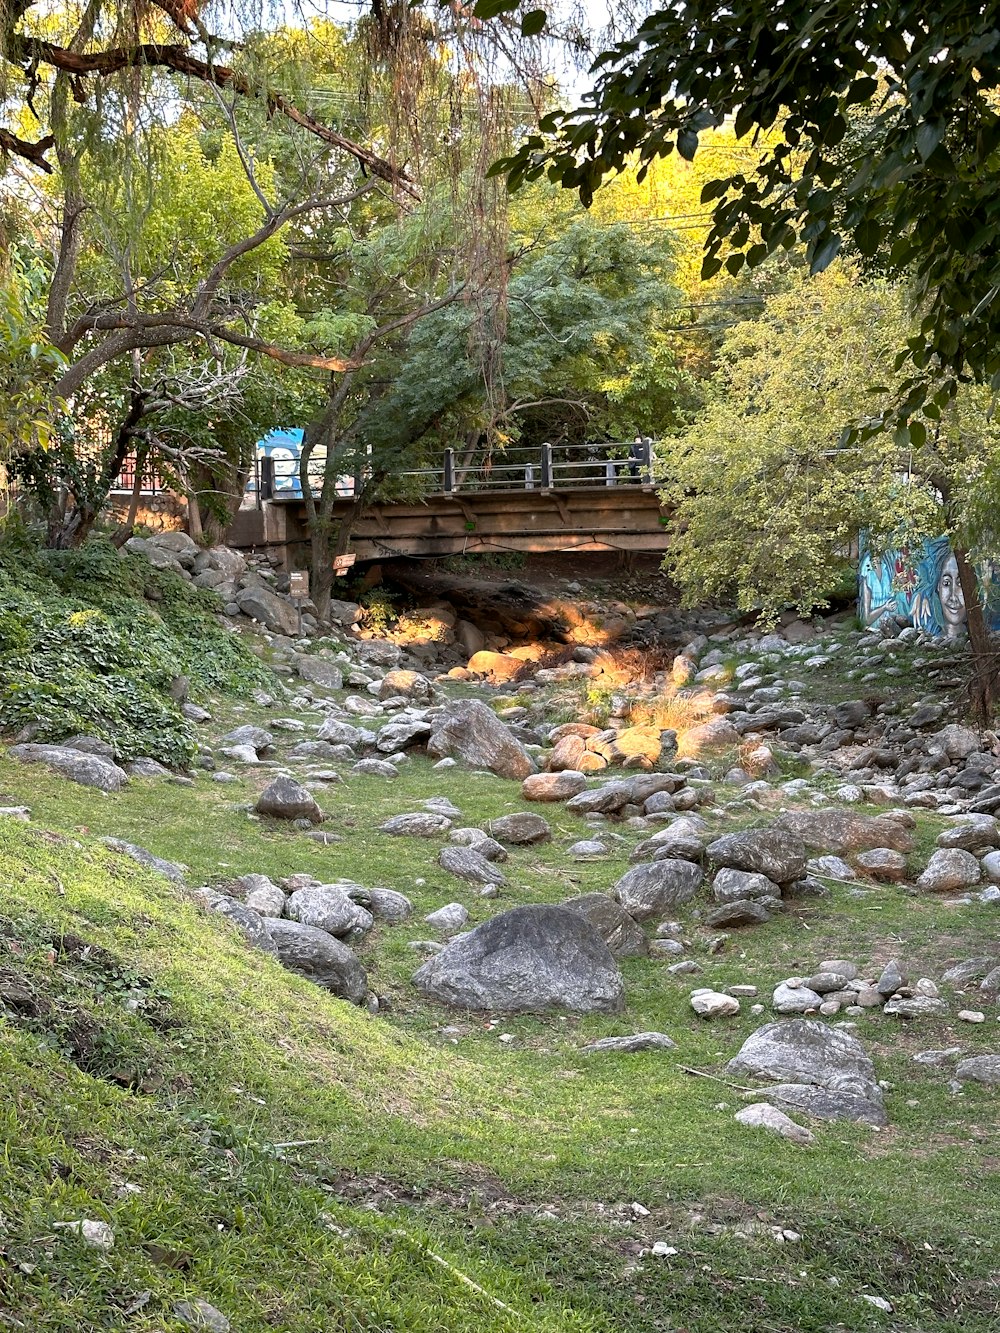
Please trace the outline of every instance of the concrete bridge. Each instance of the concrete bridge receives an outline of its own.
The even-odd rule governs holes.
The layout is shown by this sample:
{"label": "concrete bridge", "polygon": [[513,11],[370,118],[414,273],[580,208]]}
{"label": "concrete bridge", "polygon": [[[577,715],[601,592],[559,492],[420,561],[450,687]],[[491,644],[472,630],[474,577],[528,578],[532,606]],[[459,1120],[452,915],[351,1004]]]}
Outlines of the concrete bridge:
{"label": "concrete bridge", "polygon": [[[650,441],[640,445],[567,446],[507,452],[493,465],[479,457],[463,468],[452,450],[446,450],[440,468],[404,474],[401,482],[411,498],[374,503],[353,523],[351,547],[359,562],[397,557],[430,557],[472,553],[523,552],[666,551],[668,512],[661,504],[654,485]],[[301,486],[296,475],[262,467],[257,503],[240,511],[229,540],[237,546],[262,545],[284,548],[286,567],[303,565],[302,550],[308,543]],[[339,482],[334,519],[349,519],[358,482],[346,477]]]}

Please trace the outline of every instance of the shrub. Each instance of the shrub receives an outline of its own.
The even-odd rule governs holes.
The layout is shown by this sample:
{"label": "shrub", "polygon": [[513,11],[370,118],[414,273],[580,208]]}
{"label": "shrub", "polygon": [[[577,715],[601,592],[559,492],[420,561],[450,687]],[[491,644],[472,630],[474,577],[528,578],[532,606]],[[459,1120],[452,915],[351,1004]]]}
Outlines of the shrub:
{"label": "shrub", "polygon": [[193,733],[168,692],[174,677],[187,674],[196,693],[208,690],[241,693],[269,681],[267,671],[217,622],[218,598],[168,571],[155,571],[139,556],[122,556],[106,541],[94,540],[75,551],[38,551],[17,531],[0,544],[0,729],[13,732],[29,726],[34,739],[55,742],[81,730],[108,740],[121,760],[148,755],[175,767],[189,762],[197,748]]}

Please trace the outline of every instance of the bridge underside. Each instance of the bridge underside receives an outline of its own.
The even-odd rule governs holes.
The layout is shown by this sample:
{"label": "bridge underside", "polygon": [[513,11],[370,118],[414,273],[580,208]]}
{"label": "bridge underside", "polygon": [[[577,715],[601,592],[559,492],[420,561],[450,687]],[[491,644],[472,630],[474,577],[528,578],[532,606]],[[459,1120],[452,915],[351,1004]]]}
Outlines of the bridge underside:
{"label": "bridge underside", "polygon": [[[417,503],[373,505],[355,524],[351,547],[360,562],[409,556],[424,557],[493,552],[632,551],[663,552],[667,547],[666,521],[669,515],[652,487],[625,484],[611,487],[584,487],[546,492],[539,490],[429,495]],[[300,499],[270,501],[264,505],[261,540],[288,547],[286,560],[292,565],[305,563],[300,549],[306,540],[304,508]],[[350,500],[338,503],[334,518],[347,518],[351,508]]]}

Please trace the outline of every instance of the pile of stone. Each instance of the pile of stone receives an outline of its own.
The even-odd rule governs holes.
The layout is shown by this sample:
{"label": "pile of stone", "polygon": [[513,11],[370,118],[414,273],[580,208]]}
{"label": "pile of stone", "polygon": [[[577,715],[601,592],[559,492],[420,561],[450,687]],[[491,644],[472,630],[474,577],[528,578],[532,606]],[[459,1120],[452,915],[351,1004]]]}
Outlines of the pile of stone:
{"label": "pile of stone", "polygon": [[[864,974],[851,960],[822,960],[813,975],[788,977],[777,985],[772,995],[771,1008],[778,1014],[817,1014],[827,1018],[842,1013],[855,1018],[874,1010],[902,1019],[940,1017],[949,1014],[949,1006],[940,993],[939,985],[926,976],[911,981],[903,964],[891,959],[875,974]],[[976,982],[980,1001],[995,1000],[1000,992],[1000,956],[982,956],[959,963],[945,971],[941,979],[944,985],[961,989]],[[985,1021],[980,1011],[962,1010],[957,1016],[964,1021],[975,1023]]]}
{"label": "pile of stone", "polygon": [[[228,616],[244,615],[260,623],[272,633],[291,636],[300,633],[300,610],[287,595],[288,583],[276,570],[277,557],[257,556],[250,562],[239,552],[225,546],[204,549],[183,531],[167,531],[144,537],[132,537],[123,546],[122,555],[140,555],[156,569],[168,570],[190,581],[196,586],[211,589],[221,598]],[[310,601],[302,601],[301,632],[311,636],[320,632],[315,607]]]}
{"label": "pile of stone", "polygon": [[650,772],[661,760],[677,752],[677,733],[670,729],[662,730],[652,726],[633,726],[601,728],[584,723],[570,722],[557,727],[548,732],[547,741],[553,748],[541,756],[539,766],[547,772],[577,771],[587,774],[600,772],[609,767],[636,768]]}
{"label": "pile of stone", "polygon": [[226,916],[238,926],[250,944],[276,956],[283,965],[343,999],[362,1005],[369,998],[367,974],[350,946],[360,942],[378,919],[390,925],[405,921],[412,913],[412,903],[403,895],[387,888],[369,888],[345,879],[324,885],[307,874],[294,874],[276,884],[265,875],[249,874],[225,885],[226,892],[205,888],[197,892],[204,905]]}
{"label": "pile of stone", "polygon": [[[710,803],[713,798],[706,771],[692,764],[687,771],[644,773],[588,788],[587,773],[572,769],[536,774],[522,783],[522,795],[528,801],[565,801],[567,810],[592,822],[642,820],[646,822],[630,825],[640,829],[673,820],[678,813],[693,810],[703,803]],[[700,780],[704,785],[693,785]]]}
{"label": "pile of stone", "polygon": [[126,760],[120,759],[115,746],[102,738],[87,734],[72,735],[56,744],[38,744],[24,738],[37,733],[37,728],[29,723],[18,736],[24,742],[13,745],[6,751],[10,757],[24,764],[41,763],[70,780],[108,793],[120,791],[131,779],[170,776],[170,770],[148,755]]}
{"label": "pile of stone", "polygon": [[[832,651],[850,652],[860,664],[846,674],[865,683],[903,674],[897,663],[906,655],[910,665],[920,669],[930,684],[957,685],[954,644],[927,637],[910,628],[889,639],[869,633],[839,634],[837,643],[789,643],[781,636],[740,637],[734,632],[714,634],[711,642],[700,635],[675,660],[673,676],[675,685],[717,690],[713,704],[735,741],[741,742],[756,774],[774,775],[774,750],[808,757],[817,772],[829,772],[845,780],[836,793],[842,801],[924,807],[944,813],[992,813],[1000,809],[1000,741],[995,733],[944,722],[945,706],[931,694],[907,708],[905,715],[894,699],[877,705],[863,697],[832,705],[807,703],[804,682],[782,673],[782,668],[822,668],[830,664]],[[730,779],[744,784],[753,780],[750,773],[737,768]],[[748,652],[756,659],[732,666],[732,660]],[[866,673],[864,663],[880,669]]]}
{"label": "pile of stone", "polygon": [[[534,760],[526,747],[533,733],[505,725],[488,706],[476,700],[462,700],[423,707],[413,707],[405,696],[390,695],[375,705],[362,698],[346,697],[339,706],[325,700],[326,716],[311,738],[303,736],[304,724],[295,719],[276,718],[265,728],[246,723],[223,735],[219,756],[244,765],[275,766],[278,744],[274,730],[288,731],[294,740],[281,758],[319,765],[327,780],[337,780],[339,775],[326,773],[322,765],[347,762],[355,773],[393,778],[413,753],[425,753],[439,760],[438,767],[447,768],[459,763],[518,781],[534,771]],[[394,690],[411,683],[400,679],[417,673],[395,671],[384,678]],[[387,721],[381,711],[395,706],[399,711]],[[290,702],[304,708],[309,701],[297,696]],[[283,817],[277,809],[265,812]],[[295,812],[285,817],[296,818],[303,812]],[[426,678],[417,677],[427,687]]]}
{"label": "pile of stone", "polygon": [[806,873],[806,851],[802,840],[781,828],[749,829],[709,841],[702,819],[690,816],[678,819],[638,845],[630,858],[639,862],[622,877],[610,892],[637,921],[662,916],[693,900],[706,881],[706,866],[710,880],[710,894],[715,905],[704,918],[704,925],[717,929],[762,924],[783,907],[785,899],[822,895],[826,890],[820,882]]}

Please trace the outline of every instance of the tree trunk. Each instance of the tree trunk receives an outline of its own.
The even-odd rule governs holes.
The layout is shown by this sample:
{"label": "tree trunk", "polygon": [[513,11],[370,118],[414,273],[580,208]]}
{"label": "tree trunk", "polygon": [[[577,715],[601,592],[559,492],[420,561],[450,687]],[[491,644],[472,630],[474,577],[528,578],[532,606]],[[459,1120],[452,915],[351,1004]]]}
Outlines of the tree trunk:
{"label": "tree trunk", "polygon": [[333,580],[333,541],[334,533],[330,521],[317,518],[310,526],[310,597],[316,607],[318,619],[322,622],[329,622]]}
{"label": "tree trunk", "polygon": [[187,517],[188,533],[193,541],[200,542],[203,535],[203,531],[198,498],[198,492],[191,490],[186,494],[187,506]]}
{"label": "tree trunk", "polygon": [[954,553],[966,608],[972,672],[970,695],[973,714],[980,725],[987,726],[991,724],[998,700],[997,651],[989,632],[981,602],[977,576],[969,561],[967,552],[956,543]]}
{"label": "tree trunk", "polygon": [[311,535],[311,556],[310,595],[317,609],[319,619],[325,621],[329,619],[330,603],[336,581],[333,569],[334,558],[347,552],[354,527],[368,506],[363,493],[355,496],[349,513],[338,523],[328,518],[319,517]]}
{"label": "tree trunk", "polygon": [[90,533],[98,517],[98,509],[87,503],[82,501],[55,514],[50,515],[46,544],[49,549],[60,550],[73,549],[83,544]]}

